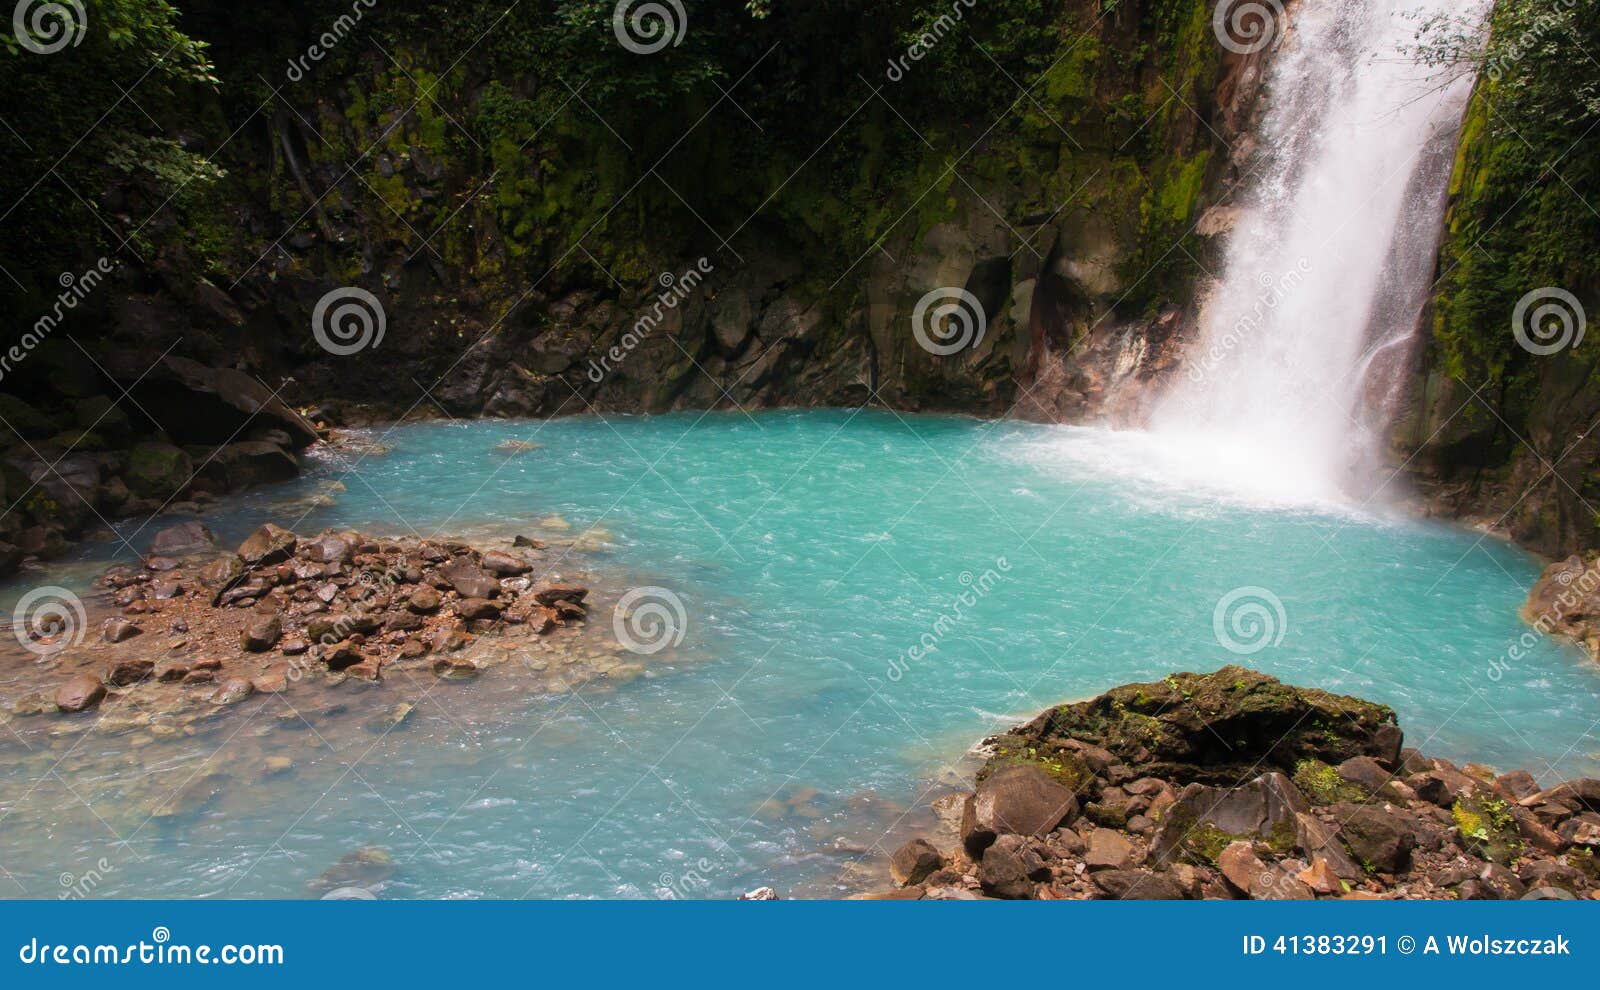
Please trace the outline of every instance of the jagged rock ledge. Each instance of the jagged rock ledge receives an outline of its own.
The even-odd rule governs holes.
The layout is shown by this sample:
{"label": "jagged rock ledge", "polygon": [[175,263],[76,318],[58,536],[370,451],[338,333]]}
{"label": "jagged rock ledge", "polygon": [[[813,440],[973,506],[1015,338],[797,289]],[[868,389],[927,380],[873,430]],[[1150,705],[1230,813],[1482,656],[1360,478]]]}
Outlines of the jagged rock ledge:
{"label": "jagged rock ledge", "polygon": [[1392,710],[1355,698],[1289,686],[1258,672],[1231,666],[1210,674],[1181,673],[1156,683],[1124,685],[1090,701],[1055,708],[1006,734],[986,740],[991,755],[976,776],[974,792],[939,804],[957,826],[954,847],[943,850],[924,837],[911,840],[892,855],[889,869],[898,889],[865,895],[870,898],[1141,899],[1600,899],[1600,781],[1582,778],[1544,789],[1525,770],[1500,774],[1479,765],[1458,766],[1405,748]]}
{"label": "jagged rock ledge", "polygon": [[[332,686],[350,680],[379,681],[388,667],[418,668],[446,678],[472,677],[480,668],[473,642],[481,637],[541,638],[586,619],[587,587],[536,582],[531,575],[545,562],[539,542],[520,537],[506,550],[481,550],[455,540],[378,539],[354,531],[328,531],[307,539],[272,524],[261,525],[233,553],[218,547],[207,526],[190,521],[159,532],[140,566],[114,565],[100,580],[117,612],[101,621],[94,641],[62,644],[59,655],[51,655],[50,629],[32,631],[58,682],[15,702],[11,714],[78,713],[136,691],[142,711],[185,706],[196,689],[217,705],[232,705],[256,693],[281,693],[297,680]],[[560,674],[569,681],[584,672],[568,664]],[[604,674],[628,674],[614,663]]]}

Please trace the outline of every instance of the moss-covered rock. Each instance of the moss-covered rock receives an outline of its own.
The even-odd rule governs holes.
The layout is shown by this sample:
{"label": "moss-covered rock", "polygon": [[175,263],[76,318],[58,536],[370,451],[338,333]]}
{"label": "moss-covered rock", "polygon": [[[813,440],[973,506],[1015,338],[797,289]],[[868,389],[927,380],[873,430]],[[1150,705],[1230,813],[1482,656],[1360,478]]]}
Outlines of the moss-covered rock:
{"label": "moss-covered rock", "polygon": [[1069,739],[1102,747],[1141,772],[1168,779],[1232,785],[1253,774],[1274,768],[1293,775],[1307,760],[1333,765],[1355,756],[1369,756],[1391,768],[1398,758],[1402,736],[1392,709],[1360,699],[1286,685],[1268,675],[1232,665],[1210,674],[1181,673],[1156,682],[1124,685],[1090,701],[1055,708],[997,740],[1002,754],[1023,753],[1036,760],[1060,759],[1074,751]]}
{"label": "moss-covered rock", "polygon": [[180,491],[187,483],[193,472],[193,462],[184,451],[170,444],[155,442],[146,442],[135,446],[129,454],[126,481],[131,491],[142,497],[164,499]]}
{"label": "moss-covered rock", "polygon": [[1490,861],[1502,865],[1508,865],[1516,859],[1524,845],[1509,803],[1504,799],[1486,791],[1474,790],[1462,795],[1452,807],[1452,814],[1460,841],[1465,849]]}

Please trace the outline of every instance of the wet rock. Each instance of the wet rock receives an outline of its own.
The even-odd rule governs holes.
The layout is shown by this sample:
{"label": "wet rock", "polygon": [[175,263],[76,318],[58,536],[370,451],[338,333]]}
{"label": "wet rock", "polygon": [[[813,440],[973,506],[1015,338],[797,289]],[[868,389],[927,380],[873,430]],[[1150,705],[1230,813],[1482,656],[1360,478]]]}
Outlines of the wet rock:
{"label": "wet rock", "polygon": [[919,884],[930,875],[944,866],[944,858],[932,844],[920,837],[905,843],[890,858],[890,874],[898,886],[904,887]]}
{"label": "wet rock", "polygon": [[282,639],[279,644],[279,651],[286,656],[296,656],[306,653],[310,647],[309,641],[299,636],[290,636]]}
{"label": "wet rock", "polygon": [[188,521],[164,528],[156,534],[149,545],[147,553],[152,556],[177,557],[212,551],[216,546],[216,538],[210,529],[199,521]]}
{"label": "wet rock", "polygon": [[1037,766],[1025,764],[1004,767],[989,774],[979,785],[976,793],[964,809],[961,829],[962,841],[969,854],[976,858],[1001,835],[1044,836],[1063,823],[1070,823],[1078,814],[1078,803],[1074,792],[1053,779]]}
{"label": "wet rock", "polygon": [[321,658],[330,671],[341,671],[363,662],[364,658],[359,645],[349,640],[343,640],[325,648]]}
{"label": "wet rock", "polygon": [[344,672],[348,678],[373,682],[380,680],[382,664],[380,660],[370,657],[364,657],[363,661],[344,668]]}
{"label": "wet rock", "polygon": [[377,847],[366,847],[345,856],[309,884],[311,892],[324,892],[347,887],[371,888],[389,879],[395,872],[395,862],[389,852]]}
{"label": "wet rock", "polygon": [[227,554],[217,558],[204,566],[199,572],[198,577],[204,587],[213,592],[212,604],[216,605],[225,593],[232,589],[243,577],[245,573],[244,564],[238,556],[233,554]]}
{"label": "wet rock", "polygon": [[180,492],[193,474],[193,464],[188,454],[171,444],[155,442],[147,442],[136,445],[129,454],[127,469],[124,474],[125,483],[135,495],[158,500],[164,500]]}
{"label": "wet rock", "polygon": [[112,664],[107,672],[106,680],[111,686],[126,687],[150,679],[155,669],[155,662],[147,660],[121,660]]}
{"label": "wet rock", "polygon": [[121,643],[142,633],[142,629],[134,623],[126,619],[118,617],[106,619],[102,626],[102,637],[106,643]]}
{"label": "wet rock", "polygon": [[280,694],[286,691],[288,686],[288,679],[286,673],[281,671],[272,671],[254,678],[251,682],[256,692],[271,694]]}
{"label": "wet rock", "polygon": [[277,776],[289,772],[295,765],[291,758],[279,755],[268,757],[263,763],[263,776]]}
{"label": "wet rock", "polygon": [[190,672],[190,667],[186,664],[178,662],[167,661],[156,665],[155,676],[158,681],[163,683],[182,682]]}
{"label": "wet rock", "polygon": [[236,704],[250,697],[254,692],[254,687],[251,681],[247,679],[235,677],[224,680],[211,696],[212,703],[221,706]]}
{"label": "wet rock", "polygon": [[157,820],[169,820],[192,816],[203,810],[223,792],[230,780],[226,774],[214,773],[192,779],[159,805],[150,817]]}
{"label": "wet rock", "polygon": [[254,617],[241,633],[240,640],[242,649],[247,652],[261,653],[270,650],[279,642],[282,631],[282,619],[278,613]]}
{"label": "wet rock", "polygon": [[759,887],[740,895],[738,899],[742,901],[775,901],[781,899],[773,887],[764,886]]}
{"label": "wet rock", "polygon": [[440,657],[434,661],[432,668],[435,675],[447,679],[467,679],[477,675],[478,669],[474,663],[469,659],[457,657]]}
{"label": "wet rock", "polygon": [[216,676],[215,671],[208,669],[189,669],[180,682],[186,685],[207,684],[214,682]]}
{"label": "wet rock", "polygon": [[549,586],[536,590],[533,597],[539,604],[549,607],[554,607],[559,603],[567,603],[573,605],[582,605],[588,594],[588,589],[576,586]]}
{"label": "wet rock", "polygon": [[465,620],[494,620],[499,618],[501,614],[501,608],[495,603],[481,598],[467,598],[458,602],[455,607],[456,614]]}
{"label": "wet rock", "polygon": [[500,593],[499,581],[467,558],[457,558],[439,570],[441,575],[463,598],[491,599]]}
{"label": "wet rock", "polygon": [[245,564],[254,567],[269,566],[291,560],[298,543],[298,538],[291,532],[268,522],[258,528],[238,547],[237,555]]}
{"label": "wet rock", "polygon": [[106,696],[106,687],[100,679],[90,674],[78,674],[57,688],[54,699],[57,708],[63,713],[78,713],[97,706]]}
{"label": "wet rock", "polygon": [[485,570],[500,577],[512,577],[525,574],[532,570],[532,566],[519,558],[502,551],[487,551],[482,556],[482,565]]}

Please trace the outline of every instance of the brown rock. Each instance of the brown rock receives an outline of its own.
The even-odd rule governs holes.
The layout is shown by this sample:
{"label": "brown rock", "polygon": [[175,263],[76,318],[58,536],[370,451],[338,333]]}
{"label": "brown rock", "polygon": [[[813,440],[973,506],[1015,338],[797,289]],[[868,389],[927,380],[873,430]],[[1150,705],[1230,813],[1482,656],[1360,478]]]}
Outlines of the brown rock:
{"label": "brown rock", "polygon": [[500,589],[498,580],[465,556],[453,560],[440,569],[440,574],[449,585],[465,598],[491,599],[499,595]]}
{"label": "brown rock", "polygon": [[421,586],[412,593],[406,606],[413,612],[421,614],[432,614],[438,611],[442,603],[442,598],[435,589],[425,586]]}
{"label": "brown rock", "polygon": [[190,668],[185,664],[168,662],[163,664],[158,667],[155,675],[157,680],[164,683],[179,682],[183,681],[190,672]]}
{"label": "brown rock", "polygon": [[144,632],[139,626],[129,620],[118,617],[113,617],[105,620],[102,626],[102,636],[105,642],[114,644],[123,642]]}
{"label": "brown rock", "polygon": [[282,671],[271,671],[255,678],[251,681],[255,691],[270,694],[279,694],[285,692],[288,686],[287,675]]}
{"label": "brown rock", "polygon": [[1131,842],[1119,832],[1104,828],[1095,828],[1089,836],[1084,861],[1090,870],[1109,869],[1127,869],[1133,864],[1134,848]]}
{"label": "brown rock", "polygon": [[247,652],[265,652],[273,648],[280,639],[282,628],[281,617],[276,613],[254,617],[241,633],[241,648]]}
{"label": "brown rock", "polygon": [[1028,899],[1032,897],[1035,883],[1049,878],[1049,871],[1044,862],[1021,835],[1003,834],[985,851],[979,865],[978,878],[983,890],[992,896],[1008,899]]}
{"label": "brown rock", "polygon": [[99,704],[106,695],[106,687],[100,679],[90,674],[78,674],[61,685],[55,693],[54,700],[57,708],[64,713],[82,712]]}
{"label": "brown rock", "polygon": [[482,566],[491,573],[501,577],[512,577],[527,573],[532,569],[531,565],[512,555],[501,551],[487,551],[482,556]]}
{"label": "brown rock", "polygon": [[1225,879],[1240,893],[1249,893],[1263,874],[1267,872],[1268,868],[1255,853],[1253,844],[1246,841],[1234,841],[1224,848],[1217,858],[1217,865]]}
{"label": "brown rock", "polygon": [[254,691],[253,683],[249,680],[243,678],[235,677],[223,681],[212,695],[210,700],[216,705],[230,705],[238,703],[248,698]]}
{"label": "brown rock", "polygon": [[902,845],[890,858],[890,874],[897,886],[906,887],[920,883],[944,865],[944,858],[932,844],[921,838],[916,838]]}
{"label": "brown rock", "polygon": [[322,655],[322,659],[330,671],[341,671],[360,663],[365,659],[359,646],[349,640],[344,640],[325,648]]}
{"label": "brown rock", "polygon": [[455,608],[457,615],[466,620],[494,620],[499,618],[502,612],[498,605],[485,599],[475,598],[466,598],[456,603]]}
{"label": "brown rock", "polygon": [[215,671],[208,669],[190,669],[182,679],[182,684],[191,684],[210,683],[215,680]]}
{"label": "brown rock", "polygon": [[138,683],[151,677],[155,668],[154,662],[147,660],[121,660],[112,664],[107,673],[106,681],[112,686],[123,687]]}
{"label": "brown rock", "polygon": [[588,588],[574,586],[549,586],[535,590],[533,598],[539,603],[548,607],[554,607],[560,602],[564,602],[574,605],[581,605],[587,597]]}
{"label": "brown rock", "polygon": [[1184,890],[1169,873],[1157,873],[1142,869],[1104,870],[1092,874],[1093,882],[1106,899],[1123,900],[1181,900],[1185,898]]}
{"label": "brown rock", "polygon": [[1315,896],[1311,888],[1291,873],[1278,867],[1268,869],[1256,878],[1249,891],[1250,897],[1256,900],[1312,900]]}
{"label": "brown rock", "polygon": [[237,554],[248,566],[270,566],[290,560],[293,556],[299,540],[294,534],[268,522],[256,530],[238,547]]}
{"label": "brown rock", "polygon": [[1001,834],[1042,836],[1077,817],[1078,803],[1074,792],[1053,779],[1035,764],[1019,764],[1001,768],[991,773],[979,784],[977,792],[964,810],[961,831],[963,842],[969,853],[976,858]]}
{"label": "brown rock", "polygon": [[1298,879],[1316,893],[1327,895],[1344,893],[1343,883],[1326,857],[1318,856],[1312,860],[1311,865],[1297,875]]}
{"label": "brown rock", "polygon": [[1399,816],[1372,805],[1356,806],[1345,803],[1333,806],[1335,816],[1340,822],[1339,835],[1357,862],[1377,872],[1397,875],[1407,872],[1411,865],[1411,854],[1416,845],[1416,837],[1410,825]]}
{"label": "brown rock", "polygon": [[147,552],[153,556],[177,557],[212,550],[216,544],[215,536],[204,524],[197,521],[190,521],[177,524],[163,529],[154,536]]}

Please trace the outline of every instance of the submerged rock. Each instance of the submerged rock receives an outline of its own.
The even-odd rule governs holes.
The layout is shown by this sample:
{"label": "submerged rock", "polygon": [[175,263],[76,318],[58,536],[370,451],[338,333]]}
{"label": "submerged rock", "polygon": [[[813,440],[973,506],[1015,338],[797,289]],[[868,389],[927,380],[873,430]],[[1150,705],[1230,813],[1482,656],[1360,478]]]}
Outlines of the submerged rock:
{"label": "submerged rock", "polygon": [[54,697],[56,708],[65,713],[74,713],[81,712],[98,705],[106,697],[106,686],[98,677],[86,673],[74,676],[58,688]]}

